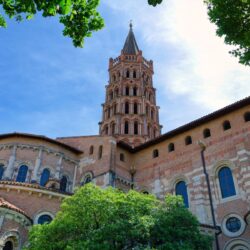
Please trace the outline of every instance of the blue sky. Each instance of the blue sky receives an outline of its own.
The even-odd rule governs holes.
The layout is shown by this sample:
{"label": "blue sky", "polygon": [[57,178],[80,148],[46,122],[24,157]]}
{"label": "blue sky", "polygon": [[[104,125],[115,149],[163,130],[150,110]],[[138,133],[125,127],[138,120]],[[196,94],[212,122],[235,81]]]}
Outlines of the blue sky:
{"label": "blue sky", "polygon": [[157,89],[157,103],[160,107],[160,121],[165,132],[249,95],[250,91],[250,73],[248,68],[238,64],[236,59],[228,54],[229,47],[223,44],[223,40],[215,36],[215,27],[207,20],[206,9],[201,0],[169,0],[157,8],[149,7],[146,0],[102,0],[99,10],[105,20],[105,29],[95,32],[91,38],[86,39],[84,49],[74,48],[70,39],[62,36],[62,27],[57,18],[44,18],[37,16],[32,20],[19,23],[8,20],[8,29],[0,29],[0,123],[0,133],[7,133],[15,131],[46,135],[50,137],[80,135],[98,134],[98,123],[101,118],[101,105],[104,101],[105,88],[108,78],[108,59],[119,55],[128,32],[129,20],[133,19],[135,36],[145,58],[153,60],[155,70],[154,85]]}

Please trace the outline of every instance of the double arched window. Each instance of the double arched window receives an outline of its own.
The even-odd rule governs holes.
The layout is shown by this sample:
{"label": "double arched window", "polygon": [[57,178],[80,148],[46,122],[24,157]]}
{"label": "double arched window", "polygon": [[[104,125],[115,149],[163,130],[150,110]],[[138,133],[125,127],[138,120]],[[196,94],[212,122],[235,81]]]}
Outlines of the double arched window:
{"label": "double arched window", "polygon": [[27,175],[28,171],[28,166],[24,165],[23,165],[19,167],[18,173],[16,179],[17,182],[25,182],[26,180]]}
{"label": "double arched window", "polygon": [[138,135],[138,122],[136,120],[134,123],[134,134],[137,135]]}
{"label": "double arched window", "polygon": [[125,114],[129,114],[129,103],[127,101],[125,104]]}
{"label": "double arched window", "polygon": [[138,104],[136,103],[134,103],[134,114],[138,114]]}
{"label": "double arched window", "polygon": [[178,195],[182,196],[185,207],[189,207],[188,197],[187,186],[185,182],[184,181],[180,181],[176,184],[175,188],[175,192],[177,196]]}
{"label": "double arched window", "polygon": [[137,96],[137,87],[134,87],[133,90],[133,96]]}
{"label": "double arched window", "polygon": [[4,165],[1,164],[0,167],[0,180],[2,180],[4,171]]}
{"label": "double arched window", "polygon": [[124,126],[124,134],[129,134],[129,125],[128,121],[125,121]]}
{"label": "double arched window", "polygon": [[233,177],[232,172],[230,168],[225,166],[226,167],[223,167],[219,170],[218,175],[220,187],[221,193],[221,197],[224,198],[225,198],[236,195],[236,192]]}
{"label": "double arched window", "polygon": [[60,191],[65,192],[66,192],[67,188],[68,180],[66,176],[62,176],[61,180],[60,181]]}
{"label": "double arched window", "polygon": [[126,77],[129,78],[130,76],[130,71],[128,69],[126,72]]}
{"label": "double arched window", "polygon": [[116,124],[114,123],[112,123],[111,126],[111,134],[114,135],[115,133]]}
{"label": "double arched window", "polygon": [[50,176],[50,173],[49,168],[48,170],[47,168],[43,170],[40,180],[40,184],[41,186],[45,186],[48,181]]}

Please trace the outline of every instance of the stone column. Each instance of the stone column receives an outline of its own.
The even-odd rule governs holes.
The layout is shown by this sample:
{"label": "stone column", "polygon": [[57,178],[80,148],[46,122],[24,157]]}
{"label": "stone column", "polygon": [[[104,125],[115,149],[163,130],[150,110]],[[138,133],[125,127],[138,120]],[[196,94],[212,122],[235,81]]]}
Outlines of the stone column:
{"label": "stone column", "polygon": [[60,173],[62,165],[63,155],[61,154],[59,159],[56,165],[56,169],[55,178],[59,180],[60,178]]}
{"label": "stone column", "polygon": [[32,183],[36,183],[37,182],[38,172],[41,165],[42,159],[42,157],[43,149],[41,148],[40,147],[38,155],[35,162],[35,165],[31,180]]}
{"label": "stone column", "polygon": [[16,153],[17,145],[14,145],[12,151],[11,155],[8,162],[8,165],[4,173],[4,178],[2,179],[7,180],[11,180],[13,173],[14,169],[14,165],[16,158]]}
{"label": "stone column", "polygon": [[74,169],[74,173],[72,187],[72,192],[74,192],[76,182],[77,168],[79,166],[75,165]]}

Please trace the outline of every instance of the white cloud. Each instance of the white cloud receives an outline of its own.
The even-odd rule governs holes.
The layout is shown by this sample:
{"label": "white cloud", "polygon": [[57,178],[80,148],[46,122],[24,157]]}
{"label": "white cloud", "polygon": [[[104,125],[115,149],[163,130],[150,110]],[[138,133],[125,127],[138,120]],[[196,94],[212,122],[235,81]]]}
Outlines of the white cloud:
{"label": "white cloud", "polygon": [[205,109],[212,110],[219,108],[239,99],[243,98],[250,93],[250,73],[249,68],[239,64],[236,58],[232,57],[228,52],[230,47],[225,45],[222,38],[215,36],[215,26],[209,22],[206,12],[206,7],[201,0],[165,0],[163,4],[155,8],[147,6],[146,0],[128,0],[125,2],[106,0],[105,3],[118,12],[122,12],[124,19],[121,20],[123,25],[130,19],[133,19],[136,27],[142,34],[145,41],[148,45],[153,44],[155,50],[163,51],[167,50],[171,47],[175,49],[178,60],[171,59],[172,64],[169,64],[169,58],[153,58],[157,63],[157,70],[159,83],[158,87],[169,95],[169,91],[176,96],[181,96],[183,95],[195,104],[202,105]]}

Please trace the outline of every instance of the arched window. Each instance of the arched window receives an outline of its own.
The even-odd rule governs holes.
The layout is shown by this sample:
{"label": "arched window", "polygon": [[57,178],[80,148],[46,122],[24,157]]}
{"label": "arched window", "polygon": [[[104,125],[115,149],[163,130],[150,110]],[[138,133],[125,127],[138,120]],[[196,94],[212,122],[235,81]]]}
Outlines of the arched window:
{"label": "arched window", "polygon": [[133,90],[133,96],[137,96],[137,87],[134,87]]}
{"label": "arched window", "polygon": [[146,109],[146,115],[149,116],[149,108],[147,104]]}
{"label": "arched window", "polygon": [[92,155],[94,153],[94,149],[93,145],[91,145],[89,151],[89,155]]}
{"label": "arched window", "polygon": [[157,132],[156,127],[153,131],[154,137],[155,138],[156,138]]}
{"label": "arched window", "polygon": [[129,78],[130,77],[130,73],[128,69],[126,72],[126,77]]}
{"label": "arched window", "polygon": [[191,136],[187,136],[185,139],[185,145],[189,145],[192,144],[192,137]]}
{"label": "arched window", "polygon": [[125,162],[125,157],[123,153],[120,153],[120,161]]}
{"label": "arched window", "polygon": [[116,103],[113,107],[113,114],[115,115],[117,112],[117,105]]}
{"label": "arched window", "polygon": [[127,101],[125,104],[125,114],[129,114],[129,103]]}
{"label": "arched window", "polygon": [[115,123],[112,123],[111,128],[112,135],[116,134],[115,133],[115,127],[116,127]]}
{"label": "arched window", "polygon": [[27,176],[28,168],[26,165],[21,165],[23,166],[20,166],[17,177],[16,176],[16,181],[19,182],[25,182]]}
{"label": "arched window", "polygon": [[113,94],[112,90],[109,94],[109,100],[112,100],[113,98]]}
{"label": "arched window", "polygon": [[124,134],[128,134],[129,132],[129,125],[128,121],[125,121],[124,128]]}
{"label": "arched window", "polygon": [[41,215],[38,219],[38,224],[42,224],[49,223],[51,222],[53,218],[49,215],[48,214],[45,214]]}
{"label": "arched window", "polygon": [[90,183],[92,180],[92,175],[90,174],[86,174],[84,178],[83,185]]}
{"label": "arched window", "polygon": [[126,87],[125,90],[125,95],[128,96],[129,96],[129,87]]}
{"label": "arched window", "polygon": [[151,101],[151,94],[148,95],[148,100]]}
{"label": "arched window", "polygon": [[223,167],[219,170],[218,175],[219,181],[221,193],[222,198],[225,198],[236,195],[236,192],[233,179],[232,173],[230,168],[228,167]]}
{"label": "arched window", "polygon": [[108,108],[108,118],[110,118],[111,112],[110,113],[110,108]]}
{"label": "arched window", "polygon": [[183,201],[185,205],[185,207],[189,208],[187,207],[189,207],[188,198],[187,187],[185,182],[183,181],[181,181],[177,183],[175,187],[175,191],[176,195],[181,195],[183,199]]}
{"label": "arched window", "polygon": [[133,74],[133,78],[136,78],[136,71],[134,69]]}
{"label": "arched window", "polygon": [[137,135],[138,133],[138,122],[136,120],[134,123],[134,134]]}
{"label": "arched window", "polygon": [[230,129],[231,129],[231,125],[229,121],[224,121],[223,123],[223,127],[224,131]]}
{"label": "arched window", "polygon": [[170,143],[168,146],[168,151],[171,152],[175,150],[175,148],[174,143]]}
{"label": "arched window", "polygon": [[154,110],[151,110],[151,119],[154,119]]}
{"label": "arched window", "polygon": [[67,188],[67,186],[68,180],[66,176],[62,176],[61,180],[60,181],[60,191],[65,192],[66,192]]}
{"label": "arched window", "polygon": [[204,129],[203,133],[203,137],[206,138],[210,137],[211,135],[210,129],[206,128],[208,129]]}
{"label": "arched window", "polygon": [[118,97],[119,93],[119,89],[117,87],[115,90],[115,96]]}
{"label": "arched window", "polygon": [[159,156],[159,152],[158,149],[154,149],[153,152],[153,158],[155,158]]}
{"label": "arched window", "polygon": [[7,241],[4,245],[3,250],[13,250],[14,249],[12,241]]}
{"label": "arched window", "polygon": [[49,169],[45,168],[47,169],[44,169],[41,175],[40,181],[40,185],[43,186],[45,186],[47,182],[48,181],[50,176],[50,172]]}
{"label": "arched window", "polygon": [[148,136],[151,137],[151,129],[149,124],[147,127]]}
{"label": "arched window", "polygon": [[250,121],[250,112],[246,112],[244,115],[244,119],[246,123],[247,122]]}
{"label": "arched window", "polygon": [[103,150],[103,146],[101,146],[103,145],[99,146],[98,155],[98,159],[101,159],[102,157]]}
{"label": "arched window", "polygon": [[134,103],[134,114],[138,114],[138,104],[136,103]]}
{"label": "arched window", "polygon": [[108,135],[108,125],[106,125],[104,131],[105,129],[105,134]]}
{"label": "arched window", "polygon": [[113,75],[113,82],[117,81],[116,80],[116,77],[114,73]]}
{"label": "arched window", "polygon": [[2,180],[4,171],[4,165],[1,164],[0,167],[0,180]]}

